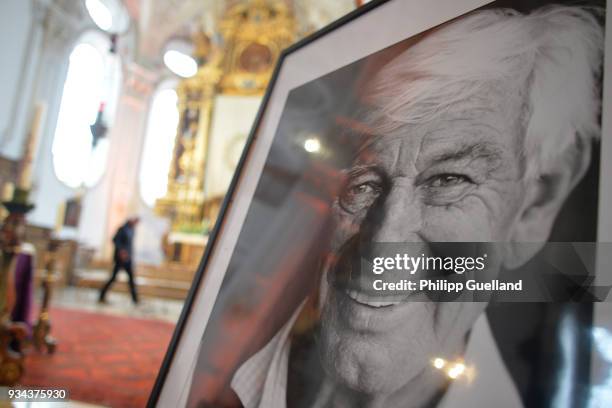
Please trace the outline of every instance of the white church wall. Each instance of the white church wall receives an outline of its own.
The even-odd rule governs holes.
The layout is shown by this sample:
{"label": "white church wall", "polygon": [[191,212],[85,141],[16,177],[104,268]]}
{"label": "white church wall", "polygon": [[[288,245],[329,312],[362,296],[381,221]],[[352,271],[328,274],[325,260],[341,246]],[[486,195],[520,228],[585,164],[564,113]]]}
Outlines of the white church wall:
{"label": "white church wall", "polygon": [[[28,216],[29,223],[42,227],[53,228],[57,222],[59,209],[66,200],[75,196],[76,190],[69,187],[62,183],[57,177],[54,170],[52,149],[63,90],[68,68],[70,53],[80,35],[83,30],[83,26],[73,25],[61,15],[52,12],[45,35],[39,65],[45,69],[39,69],[39,73],[36,79],[36,88],[35,99],[46,102],[48,108],[44,127],[39,142],[38,152],[36,158],[34,183],[32,194],[32,199],[35,204],[35,208]],[[68,228],[61,235],[66,238],[76,238],[76,229]]]}
{"label": "white church wall", "polygon": [[40,138],[35,170],[35,179],[32,194],[36,207],[28,216],[28,221],[35,225],[51,228],[56,224],[59,208],[64,201],[75,194],[75,190],[66,186],[57,179],[53,166],[52,147],[63,88],[68,65],[68,50],[46,48],[41,58],[41,63],[49,67],[39,78],[38,87],[38,96],[47,101],[48,110],[45,126]]}
{"label": "white church wall", "polygon": [[153,209],[140,200],[137,213],[140,217],[140,222],[138,225],[135,237],[134,249],[136,261],[139,263],[158,266],[164,262],[164,257],[162,245],[164,237],[170,229],[170,223],[168,219],[158,216],[154,213]]}
{"label": "white church wall", "polygon": [[82,199],[82,209],[77,237],[81,244],[93,248],[102,248],[104,244],[106,229],[106,222],[109,203],[107,198],[110,190],[110,179],[108,171],[96,185],[89,189]]}
{"label": "white church wall", "polygon": [[29,120],[32,114],[31,96],[33,84],[33,79],[37,65],[37,56],[39,52],[41,30],[36,27],[37,20],[40,15],[36,1],[30,0],[3,0],[0,4],[0,46],[3,51],[3,61],[11,61],[0,65],[0,96],[0,155],[14,160],[21,156],[26,135],[28,131]]}

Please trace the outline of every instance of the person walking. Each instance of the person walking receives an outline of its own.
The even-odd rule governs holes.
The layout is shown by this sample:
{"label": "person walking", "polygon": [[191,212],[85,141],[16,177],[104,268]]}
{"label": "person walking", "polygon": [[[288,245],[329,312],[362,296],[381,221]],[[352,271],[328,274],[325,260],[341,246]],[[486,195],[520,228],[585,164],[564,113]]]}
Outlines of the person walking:
{"label": "person walking", "polygon": [[106,303],[105,297],[107,292],[117,276],[119,270],[124,269],[128,275],[130,291],[134,304],[138,304],[138,298],[134,276],[133,267],[133,241],[135,228],[139,221],[139,217],[131,217],[118,229],[113,238],[114,250],[114,255],[113,259],[114,263],[112,274],[110,278],[103,287],[100,292],[99,299],[99,303]]}

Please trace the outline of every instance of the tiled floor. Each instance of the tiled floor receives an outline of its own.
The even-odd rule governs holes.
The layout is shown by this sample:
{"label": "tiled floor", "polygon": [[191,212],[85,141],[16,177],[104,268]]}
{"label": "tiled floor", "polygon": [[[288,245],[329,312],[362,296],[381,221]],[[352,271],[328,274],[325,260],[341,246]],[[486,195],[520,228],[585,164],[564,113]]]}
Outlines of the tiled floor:
{"label": "tiled floor", "polygon": [[[176,323],[181,312],[183,301],[167,299],[142,297],[138,305],[133,304],[128,293],[108,292],[107,297],[107,303],[103,304],[98,303],[98,293],[96,289],[72,287],[55,288],[52,296],[51,307],[60,307],[119,316],[126,316],[136,318],[160,320],[172,323]],[[56,407],[91,408],[99,406],[73,401],[63,402],[36,402],[13,404],[14,407],[52,408]],[[36,294],[36,304],[42,295],[39,290]],[[0,398],[0,408],[4,407],[3,402]],[[53,322],[53,312],[51,312],[51,319]],[[33,315],[34,322],[37,316]]]}

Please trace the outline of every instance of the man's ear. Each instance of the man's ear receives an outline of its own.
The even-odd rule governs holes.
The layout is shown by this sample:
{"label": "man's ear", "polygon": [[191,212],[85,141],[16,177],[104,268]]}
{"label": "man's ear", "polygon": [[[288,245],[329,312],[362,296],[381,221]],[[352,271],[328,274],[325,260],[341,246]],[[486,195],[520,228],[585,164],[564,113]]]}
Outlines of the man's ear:
{"label": "man's ear", "polygon": [[590,143],[584,143],[577,138],[576,144],[556,159],[538,175],[526,180],[525,198],[509,238],[509,244],[504,259],[504,267],[508,269],[517,268],[531,259],[547,242],[557,216],[569,194],[584,176],[590,164],[591,159],[592,147]]}

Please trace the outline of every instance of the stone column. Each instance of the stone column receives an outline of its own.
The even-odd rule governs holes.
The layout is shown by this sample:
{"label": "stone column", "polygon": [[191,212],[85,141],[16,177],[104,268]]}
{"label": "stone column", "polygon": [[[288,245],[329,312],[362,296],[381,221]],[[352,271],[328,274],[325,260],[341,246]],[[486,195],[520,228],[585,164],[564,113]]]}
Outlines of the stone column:
{"label": "stone column", "polygon": [[106,174],[103,181],[103,191],[92,191],[88,195],[91,200],[104,199],[108,204],[105,210],[106,216],[106,230],[102,250],[97,254],[97,258],[109,258],[112,246],[110,241],[116,229],[134,212],[138,210],[139,196],[138,175],[146,128],[148,110],[155,83],[157,82],[157,74],[134,63],[128,63],[124,72],[124,80],[118,103],[116,116],[113,127],[110,132],[110,140],[109,159]]}

